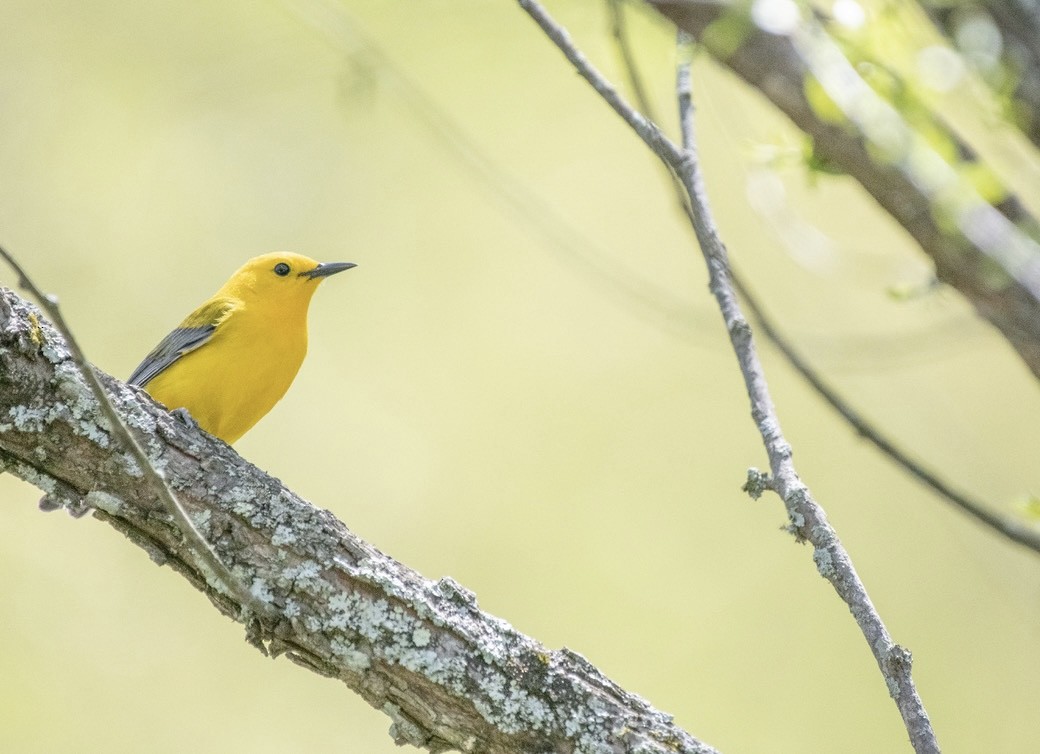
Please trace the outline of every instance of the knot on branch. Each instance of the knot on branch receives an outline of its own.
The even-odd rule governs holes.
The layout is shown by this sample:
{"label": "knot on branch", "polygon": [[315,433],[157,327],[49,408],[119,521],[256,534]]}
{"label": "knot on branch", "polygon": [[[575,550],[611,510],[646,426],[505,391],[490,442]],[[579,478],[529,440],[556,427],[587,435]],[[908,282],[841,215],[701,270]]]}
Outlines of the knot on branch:
{"label": "knot on branch", "polygon": [[766,490],[774,490],[773,481],[769,474],[761,471],[751,466],[747,471],[747,478],[741,489],[749,495],[753,500],[758,500]]}

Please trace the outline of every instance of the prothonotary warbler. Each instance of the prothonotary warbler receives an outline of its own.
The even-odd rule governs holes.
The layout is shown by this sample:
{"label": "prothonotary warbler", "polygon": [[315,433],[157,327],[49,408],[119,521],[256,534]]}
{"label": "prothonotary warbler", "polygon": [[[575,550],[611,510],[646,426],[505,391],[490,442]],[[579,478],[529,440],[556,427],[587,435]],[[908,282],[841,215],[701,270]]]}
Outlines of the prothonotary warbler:
{"label": "prothonotary warbler", "polygon": [[255,257],[244,264],[214,295],[194,311],[147,356],[130,377],[129,383],[143,387],[151,396],[171,410],[186,410],[201,428],[230,444],[239,439],[283,397],[300,368],[307,349],[307,314],[310,300],[319,283],[329,276],[356,266],[352,263],[320,263],[299,254],[278,252]]}

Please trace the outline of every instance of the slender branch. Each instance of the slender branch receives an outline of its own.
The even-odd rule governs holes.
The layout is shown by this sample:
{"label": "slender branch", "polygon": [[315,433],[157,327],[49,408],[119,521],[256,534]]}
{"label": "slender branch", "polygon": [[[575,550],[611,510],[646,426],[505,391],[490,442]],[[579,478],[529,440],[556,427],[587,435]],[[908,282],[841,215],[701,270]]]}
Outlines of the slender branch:
{"label": "slender branch", "polygon": [[29,303],[0,287],[0,467],[55,495],[84,498],[96,517],[122,532],[158,563],[172,566],[232,619],[249,623],[252,644],[322,675],[339,679],[391,719],[394,740],[438,752],[448,749],[493,754],[601,752],[611,754],[714,754],[716,750],[676,726],[669,716],[611,682],[581,656],[568,650],[551,650],[477,608],[475,596],[448,578],[432,583],[360,539],[330,513],[314,507],[211,436],[182,424],[141,392],[92,369],[122,419],[136,430],[186,511],[210,541],[218,557],[266,608],[247,618],[246,605],[204,575],[208,570],[166,515],[156,515],[152,483],[131,467],[103,430],[105,415],[60,335]]}
{"label": "slender branch", "polygon": [[611,16],[611,29],[617,51],[620,57],[635,99],[644,115],[653,120],[653,108],[641,76],[639,75],[634,54],[632,52],[624,6],[625,0],[606,0]]}
{"label": "slender branch", "polygon": [[98,401],[112,435],[132,456],[141,474],[147,479],[153,493],[179,527],[190,549],[201,561],[202,571],[210,584],[234,598],[242,607],[256,614],[262,614],[266,607],[255,598],[226,567],[200,532],[167,483],[113,406],[61,313],[57,297],[42,292],[8,251],[0,246],[0,254],[17,274],[20,286],[30,292],[39,302],[59,330],[75,366],[83,376],[94,398]]}
{"label": "slender branch", "polygon": [[[649,98],[636,64],[635,56],[631,48],[631,43],[627,30],[627,24],[624,7],[625,0],[608,0],[612,19],[612,35],[620,58],[636,101],[642,114],[653,123],[660,121]],[[675,172],[666,162],[662,167],[681,211],[689,218],[691,210],[689,206],[689,199]]]}
{"label": "slender branch", "polygon": [[576,47],[567,34],[535,0],[517,0],[591,86],[631,126],[660,159],[676,172],[690,198],[694,228],[709,270],[710,286],[722,313],[749,393],[752,415],[764,443],[772,473],[770,485],[784,500],[794,534],[814,545],[814,560],[821,575],[828,580],[848,605],[876,659],[917,753],[938,753],[939,746],[912,678],[910,652],[893,642],[854,568],[849,556],[807,487],[799,480],[791,458],[791,449],[783,435],[756,352],[751,332],[730,281],[726,249],[720,239],[707,206],[694,140],[688,65],[679,67],[680,109],[685,148],[680,149],[625,102]]}
{"label": "slender branch", "polygon": [[719,236],[706,196],[696,148],[689,63],[682,63],[678,69],[677,84],[684,149],[687,159],[675,168],[689,193],[695,231],[710,271],[710,286],[720,306],[747,386],[754,417],[769,456],[773,488],[783,499],[794,530],[814,546],[814,558],[817,568],[849,606],[881,669],[916,752],[937,754],[940,749],[929,719],[912,678],[910,652],[894,642],[869,598],[847,552],[806,485],[801,482],[793,465],[791,449],[783,435],[756,350],[750,327],[744,317],[732,286],[726,250]]}

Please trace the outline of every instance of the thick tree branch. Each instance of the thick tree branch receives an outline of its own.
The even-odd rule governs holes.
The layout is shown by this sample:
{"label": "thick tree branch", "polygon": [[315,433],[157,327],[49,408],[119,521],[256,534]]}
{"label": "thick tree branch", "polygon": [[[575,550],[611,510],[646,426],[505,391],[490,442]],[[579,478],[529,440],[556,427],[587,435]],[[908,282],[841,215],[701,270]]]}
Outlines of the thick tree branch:
{"label": "thick tree branch", "polygon": [[572,42],[565,29],[558,25],[536,0],[518,0],[520,4],[579,73],[621,118],[637,133],[649,148],[675,173],[689,197],[692,223],[709,272],[709,286],[720,308],[748,392],[752,414],[770,462],[771,480],[756,472],[749,474],[748,491],[757,496],[765,488],[773,489],[784,500],[793,534],[814,546],[813,558],[820,574],[827,579],[851,611],[876,660],[917,754],[939,754],[939,745],[911,675],[911,653],[893,641],[856,572],[851,559],[822,510],[796,472],[792,459],[792,450],[782,432],[757,353],[750,326],[744,316],[730,279],[727,251],[721,241],[707,203],[694,138],[688,66],[680,66],[678,85],[683,147],[676,146],[656,126],[633,109]]}
{"label": "thick tree branch", "polygon": [[[1036,376],[1040,375],[1040,247],[1027,231],[1038,225],[1014,196],[1007,196],[995,207],[981,198],[959,168],[946,162],[861,80],[851,65],[810,18],[788,35],[768,33],[756,27],[750,16],[750,4],[704,0],[646,0],[700,43],[716,58],[762,92],[802,130],[812,138],[816,153],[857,180],[915,239],[933,261],[939,278],[961,292],[980,314],[1000,330]],[[946,134],[967,167],[974,161],[970,148]]]}
{"label": "thick tree branch", "polygon": [[[437,751],[453,748],[466,752],[643,752],[709,754],[715,750],[673,725],[671,718],[611,682],[579,655],[567,650],[552,651],[478,609],[473,595],[447,578],[431,583],[355,536],[329,512],[314,508],[218,440],[180,423],[142,392],[98,372],[116,408],[222,562],[266,609],[250,622],[249,640],[325,676],[338,678],[391,718],[394,740]],[[240,621],[243,604],[203,576],[207,569],[132,458],[116,448],[103,414],[59,334],[34,308],[7,289],[0,288],[0,467],[58,497],[83,500],[101,518],[148,552],[155,562],[173,566],[230,618]]]}

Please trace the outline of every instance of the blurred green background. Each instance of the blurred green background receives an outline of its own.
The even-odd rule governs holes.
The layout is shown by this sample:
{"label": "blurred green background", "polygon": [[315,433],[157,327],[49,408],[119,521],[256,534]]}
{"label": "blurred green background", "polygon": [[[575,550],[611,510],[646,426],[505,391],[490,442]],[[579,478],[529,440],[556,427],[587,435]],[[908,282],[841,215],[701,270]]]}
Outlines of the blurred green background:
{"label": "blurred green background", "polygon": [[[781,531],[786,515],[774,495],[753,503],[740,490],[748,466],[766,466],[700,258],[659,167],[641,144],[577,77],[515,3],[480,0],[218,3],[5,0],[0,6],[0,239],[62,304],[86,351],[101,368],[124,379],[153,344],[251,255],[284,248],[360,267],[323,285],[311,309],[311,352],[287,398],[236,446],[240,453],[427,578],[449,575],[477,593],[481,606],[553,648],[567,645],[724,752],[873,752],[909,750],[895,707],[851,616],[813,567],[810,551]],[[1003,341],[947,289],[900,301],[888,291],[924,286],[930,270],[922,255],[849,179],[810,176],[799,160],[799,135],[732,77],[701,58],[694,67],[701,151],[715,210],[733,258],[785,329],[856,405],[954,483],[1008,513],[1040,483],[1034,447],[1040,403],[1037,385]],[[37,512],[38,491],[6,475],[0,481],[0,750],[12,752],[393,752],[386,719],[342,686],[281,660],[264,660],[199,594],[102,523]],[[831,414],[765,343],[765,368],[801,474],[827,509],[896,640],[913,650],[918,686],[947,752],[1026,751],[1035,746],[1040,678],[1040,561],[974,525],[896,470]],[[630,31],[652,98],[673,134],[673,31],[647,14],[635,14]],[[550,8],[612,79],[623,82],[604,3],[558,1]],[[1017,180],[1035,188],[1036,166],[1016,158]],[[992,126],[990,148],[1006,154],[1007,132]]]}

